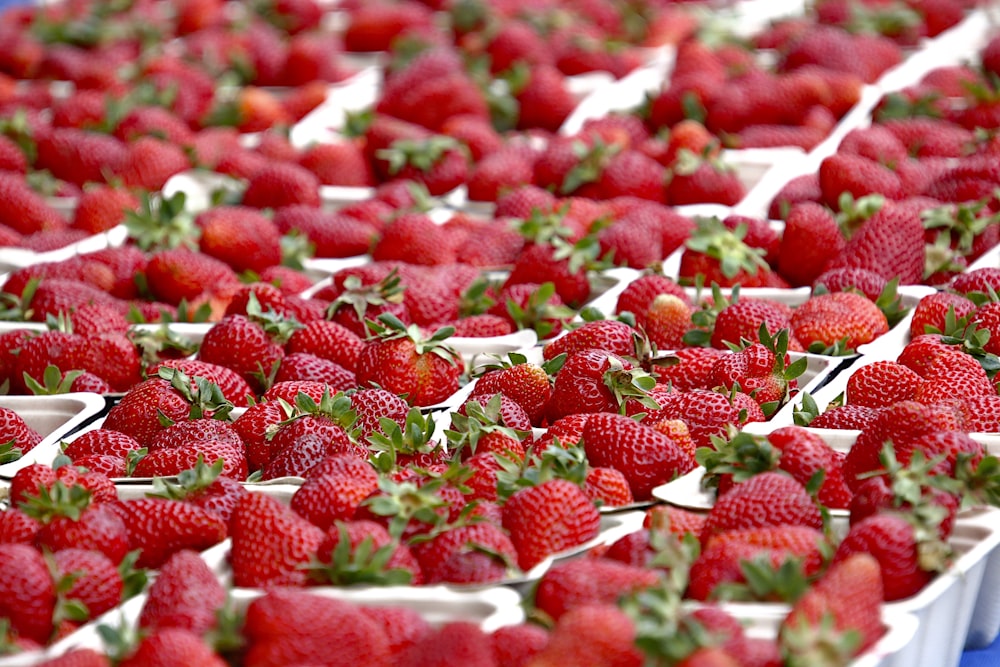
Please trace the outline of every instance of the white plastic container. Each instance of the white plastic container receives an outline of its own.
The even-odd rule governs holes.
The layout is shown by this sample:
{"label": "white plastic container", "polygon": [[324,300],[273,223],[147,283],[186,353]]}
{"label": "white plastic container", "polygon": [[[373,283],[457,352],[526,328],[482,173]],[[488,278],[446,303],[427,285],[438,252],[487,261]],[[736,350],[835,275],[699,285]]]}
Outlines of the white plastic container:
{"label": "white plastic container", "polygon": [[41,442],[16,461],[0,466],[0,480],[11,480],[18,470],[37,462],[50,463],[60,451],[59,444],[64,437],[78,428],[90,419],[96,417],[106,409],[106,401],[101,395],[80,392],[49,396],[0,396],[0,406],[14,410],[29,425],[43,436]]}

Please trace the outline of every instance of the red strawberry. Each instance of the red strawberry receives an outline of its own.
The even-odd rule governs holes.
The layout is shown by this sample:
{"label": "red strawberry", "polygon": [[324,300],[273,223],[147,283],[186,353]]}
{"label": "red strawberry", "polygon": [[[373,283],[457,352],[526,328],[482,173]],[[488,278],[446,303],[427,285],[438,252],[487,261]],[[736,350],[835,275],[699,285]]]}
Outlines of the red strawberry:
{"label": "red strawberry", "polygon": [[632,620],[614,604],[600,605],[585,605],[569,611],[563,615],[550,636],[548,644],[535,656],[530,664],[541,665],[561,665],[593,663],[618,667],[640,667],[645,657],[635,644],[636,628]]}
{"label": "red strawberry", "polygon": [[43,230],[64,228],[67,224],[57,211],[47,204],[42,197],[29,188],[23,177],[14,173],[0,172],[0,192],[2,204],[0,208],[0,223],[22,234],[32,234]]}
{"label": "red strawberry", "polygon": [[518,565],[526,571],[554,553],[581,544],[594,537],[598,532],[600,519],[596,508],[589,500],[579,486],[564,480],[555,479],[517,492],[508,499],[503,511],[503,525],[510,532],[511,540],[518,552]]}
{"label": "red strawberry", "polygon": [[308,580],[308,574],[301,568],[316,551],[323,539],[323,531],[295,514],[273,498],[259,494],[249,494],[240,501],[233,515],[230,533],[232,539],[231,560],[235,585],[252,587],[286,585],[302,585]]}
{"label": "red strawberry", "polygon": [[170,627],[182,628],[201,635],[217,625],[217,613],[221,610],[225,600],[224,590],[207,564],[195,551],[181,550],[173,554],[163,565],[150,587],[138,621],[138,626],[148,630]]}
{"label": "red strawberry", "polygon": [[191,168],[190,161],[179,146],[151,137],[142,137],[127,145],[126,153],[115,174],[128,186],[153,191],[160,190],[170,177]]}
{"label": "red strawberry", "polygon": [[206,255],[199,254],[184,248],[156,252],[150,259],[145,273],[150,289],[157,299],[176,306],[183,300],[191,302],[205,294],[219,293],[237,287],[239,283],[234,270],[224,263]]}
{"label": "red strawberry", "polygon": [[956,323],[962,319],[969,319],[977,309],[976,304],[963,296],[947,292],[936,292],[920,299],[913,313],[910,325],[910,334],[913,338],[926,333],[948,333],[947,318],[951,312]]}
{"label": "red strawberry", "polygon": [[860,345],[871,342],[889,331],[887,319],[882,311],[866,297],[854,292],[836,292],[812,296],[794,311],[791,318],[791,331],[794,338],[810,351],[823,350],[854,350]]}
{"label": "red strawberry", "polygon": [[820,528],[823,523],[818,509],[801,484],[785,473],[765,472],[736,485],[727,493],[719,498],[710,512],[701,535],[702,542],[706,543],[714,535],[730,530],[755,527],[793,525]]}
{"label": "red strawberry", "polygon": [[746,287],[765,286],[770,269],[764,259],[764,252],[745,243],[746,228],[731,232],[717,218],[701,220],[682,253],[678,279],[684,284],[694,284],[699,277],[704,285],[718,284],[721,288],[738,284]]}
{"label": "red strawberry", "polygon": [[410,405],[426,406],[442,401],[458,390],[458,381],[462,368],[458,355],[440,344],[451,332],[443,329],[429,339],[421,338],[414,325],[408,328],[396,318],[386,314],[379,317],[384,326],[380,326],[379,337],[370,340],[362,350],[357,361],[356,374],[358,383],[363,386],[373,384],[404,396]]}
{"label": "red strawberry", "polygon": [[117,564],[99,551],[83,548],[70,548],[57,551],[53,556],[56,580],[72,577],[72,583],[67,590],[60,591],[66,600],[80,603],[85,606],[88,620],[92,620],[121,603],[124,589],[124,581]]}
{"label": "red strawberry", "polygon": [[629,483],[633,496],[638,500],[647,499],[654,488],[688,472],[694,467],[694,461],[667,436],[642,425],[627,417],[618,414],[600,413],[589,416],[582,435],[589,463],[594,466],[607,466],[621,471]]}
{"label": "red strawberry", "polygon": [[615,603],[621,596],[633,594],[656,585],[659,580],[659,574],[652,570],[601,558],[580,558],[555,565],[544,574],[539,582],[535,595],[535,606],[556,622],[570,610],[587,605]]}
{"label": "red strawberry", "polygon": [[[329,527],[317,550],[316,557],[323,567],[313,570],[314,576],[320,581],[338,585],[347,585],[365,583],[388,584],[403,582],[413,585],[419,585],[425,582],[418,561],[407,544],[396,543],[383,524],[367,520],[346,521],[337,521]],[[391,551],[386,561],[380,565],[377,561],[384,556],[379,552],[384,549]],[[342,543],[346,539],[350,546],[349,553],[344,557]],[[366,544],[371,548],[365,552]]]}
{"label": "red strawberry", "polygon": [[251,664],[307,664],[328,659],[331,646],[336,646],[340,657],[359,667],[378,667],[390,664],[388,640],[382,628],[358,607],[345,601],[289,588],[274,588],[250,603],[247,612],[244,632],[247,639],[246,661]]}
{"label": "red strawberry", "polygon": [[842,633],[852,631],[860,634],[860,640],[850,645],[855,655],[868,649],[885,633],[881,618],[882,590],[883,577],[880,572],[878,561],[868,555],[857,554],[831,567],[824,576],[815,586],[796,602],[782,624],[780,632],[780,640],[783,645],[801,651],[807,650],[809,633],[826,622],[832,623],[834,631]]}
{"label": "red strawberry", "polygon": [[256,208],[266,208],[279,209],[285,206],[303,204],[316,207],[320,206],[319,179],[306,169],[291,163],[277,163],[268,165],[256,172],[250,179],[243,197],[243,205]]}
{"label": "red strawberry", "polygon": [[305,482],[292,497],[291,508],[303,517],[325,530],[336,521],[350,519],[361,502],[377,489],[378,477],[374,469],[368,462],[353,456],[336,456],[325,459],[309,470]]}
{"label": "red strawberry", "polygon": [[0,616],[9,619],[11,629],[20,637],[45,646],[53,633],[53,617],[56,601],[56,591],[52,576],[41,553],[32,546],[17,544],[0,544],[0,561],[4,566],[5,577],[0,577],[0,589],[4,593],[0,598]]}
{"label": "red strawberry", "polygon": [[531,69],[528,80],[514,95],[519,105],[519,112],[516,125],[521,129],[537,128],[554,132],[559,128],[576,106],[576,101],[567,88],[565,79],[561,73],[552,66],[540,65]]}
{"label": "red strawberry", "polygon": [[887,407],[901,401],[912,401],[922,378],[911,369],[898,363],[890,361],[877,361],[860,367],[848,378],[846,399],[848,404],[877,408]]}
{"label": "red strawberry", "polygon": [[130,550],[141,549],[137,563],[137,567],[161,567],[176,552],[183,549],[203,550],[220,542],[226,537],[226,525],[223,519],[214,512],[191,504],[158,498],[142,498],[110,504],[112,508],[123,518],[128,529],[128,544]]}
{"label": "red strawberry", "polygon": [[[853,525],[840,545],[834,558],[834,563],[843,561],[858,553],[870,554],[877,559],[882,575],[884,600],[888,602],[911,597],[921,590],[934,576],[934,566],[920,557],[920,543],[938,539],[936,529],[930,538],[924,537],[913,524],[899,514],[884,513],[871,516]],[[943,569],[945,563],[939,563],[936,567]]]}
{"label": "red strawberry", "polygon": [[[765,327],[767,332],[775,334],[782,329],[791,329],[791,308],[779,302],[761,299],[750,299],[744,298],[723,307],[716,317],[711,337],[711,346],[720,349],[727,349],[727,343],[739,345],[743,339],[753,342],[759,342],[761,326]],[[794,344],[790,342],[790,348],[795,349]]]}
{"label": "red strawberry", "polygon": [[436,196],[446,194],[465,182],[468,176],[468,158],[462,146],[455,139],[441,135],[435,135],[426,139],[410,140],[396,140],[388,148],[377,150],[374,166],[377,173],[383,181],[398,179],[414,181],[423,184],[431,195]]}
{"label": "red strawberry", "polygon": [[237,272],[252,271],[259,274],[265,269],[281,262],[280,234],[274,223],[250,208],[225,206],[214,208],[199,215],[195,221],[201,231],[198,247],[202,252],[225,262]]}
{"label": "red strawberry", "polygon": [[786,218],[786,224],[782,237],[777,269],[780,274],[793,285],[810,285],[824,271],[827,264],[840,254],[845,242],[836,221],[831,213],[825,208],[812,202],[803,202],[792,205]]}
{"label": "red strawberry", "polygon": [[122,667],[169,667],[173,665],[199,665],[205,667],[224,667],[225,662],[203,638],[187,630],[179,628],[165,628],[156,630],[142,638],[134,650],[119,663]]}
{"label": "red strawberry", "polygon": [[923,230],[918,207],[906,204],[887,204],[866,221],[847,243],[840,255],[828,265],[828,269],[851,267],[869,270],[889,280],[898,277],[900,285],[917,284],[922,280],[924,261]]}
{"label": "red strawberry", "polygon": [[601,349],[585,349],[571,355],[557,374],[553,387],[552,395],[548,402],[547,413],[551,421],[570,415],[580,413],[615,412],[623,405],[627,397],[643,394],[632,364],[624,358]]}

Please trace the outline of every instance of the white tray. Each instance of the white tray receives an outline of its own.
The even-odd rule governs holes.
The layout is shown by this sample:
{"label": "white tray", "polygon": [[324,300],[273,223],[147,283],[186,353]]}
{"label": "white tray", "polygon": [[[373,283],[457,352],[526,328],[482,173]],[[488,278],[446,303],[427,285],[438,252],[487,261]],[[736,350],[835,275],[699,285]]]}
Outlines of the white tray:
{"label": "white tray", "polygon": [[102,395],[91,393],[78,392],[49,396],[0,396],[0,406],[12,409],[30,426],[40,433],[44,438],[36,446],[16,461],[0,466],[0,479],[11,480],[17,471],[34,463],[50,463],[58,452],[61,439],[79,427],[85,422],[106,410],[106,401]]}

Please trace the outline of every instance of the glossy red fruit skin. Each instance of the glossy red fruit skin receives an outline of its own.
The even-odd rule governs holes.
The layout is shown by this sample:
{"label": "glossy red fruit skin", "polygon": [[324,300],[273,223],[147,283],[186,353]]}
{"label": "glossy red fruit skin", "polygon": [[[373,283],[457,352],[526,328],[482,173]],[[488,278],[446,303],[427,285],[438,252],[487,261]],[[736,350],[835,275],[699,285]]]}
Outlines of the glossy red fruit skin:
{"label": "glossy red fruit skin", "polygon": [[157,498],[141,498],[132,500],[115,502],[108,505],[124,520],[128,530],[128,546],[130,550],[139,549],[143,550],[136,564],[140,567],[161,567],[175,551],[184,549],[203,550],[221,542],[227,535],[226,522],[215,512],[187,503]]}
{"label": "glossy red fruit skin", "polygon": [[324,538],[323,531],[297,515],[274,499],[260,494],[247,494],[237,506],[232,517],[230,535],[232,539],[231,559],[235,585],[250,587],[277,586],[302,586],[308,579],[308,574],[301,568],[316,551]]}
{"label": "glossy red fruit skin", "polygon": [[4,593],[0,598],[0,615],[10,619],[12,628],[20,636],[43,645],[47,644],[53,630],[52,619],[56,601],[55,587],[50,573],[41,553],[32,546],[18,544],[0,545],[0,564],[7,575],[0,580],[0,588]]}
{"label": "glossy red fruit skin", "polygon": [[177,627],[201,634],[215,627],[217,622],[216,615],[225,602],[225,591],[205,560],[196,551],[182,550],[172,555],[164,564],[155,580],[150,586],[138,623],[138,627],[150,629],[169,627]]}
{"label": "glossy red fruit skin", "polygon": [[605,383],[604,376],[616,363],[624,371],[632,370],[633,366],[629,361],[618,355],[602,349],[593,348],[579,351],[571,355],[557,374],[553,387],[552,395],[548,402],[547,411],[550,422],[574,414],[583,413],[616,412],[619,407],[614,395]]}
{"label": "glossy red fruit skin", "polygon": [[920,569],[913,526],[900,516],[884,513],[874,515],[854,525],[839,546],[834,557],[834,563],[842,561],[856,553],[869,553],[878,560],[882,571],[885,601],[889,602],[913,596],[934,578],[934,572]]}
{"label": "glossy red fruit skin", "polygon": [[667,436],[622,415],[611,413],[599,413],[588,417],[582,436],[590,465],[611,467],[623,473],[635,498],[640,501],[649,498],[654,488],[688,472],[694,468],[695,462]]}
{"label": "glossy red fruit skin", "polygon": [[428,406],[443,401],[458,390],[462,366],[461,360],[453,353],[444,358],[432,352],[418,353],[412,341],[406,339],[370,340],[359,354],[356,369],[356,380],[361,387],[378,386],[406,397],[408,404],[416,406]]}
{"label": "glossy red fruit skin", "polygon": [[525,570],[529,570],[553,553],[582,544],[598,534],[601,519],[596,508],[577,485],[563,480],[551,480],[538,486],[525,489],[512,495],[503,508],[503,526],[510,532],[511,540],[518,552],[518,565]]}
{"label": "glossy red fruit skin", "polygon": [[539,582],[535,595],[535,605],[555,621],[572,608],[589,604],[615,603],[623,594],[633,593],[655,585],[661,577],[656,571],[603,558],[585,558],[571,560],[556,565],[545,573]]}

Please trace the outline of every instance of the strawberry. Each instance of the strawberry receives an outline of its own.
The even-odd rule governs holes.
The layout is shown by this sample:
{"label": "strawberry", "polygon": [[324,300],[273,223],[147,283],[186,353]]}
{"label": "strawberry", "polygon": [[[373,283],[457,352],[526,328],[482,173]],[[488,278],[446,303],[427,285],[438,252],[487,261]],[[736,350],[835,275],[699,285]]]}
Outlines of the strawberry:
{"label": "strawberry", "polygon": [[94,649],[86,648],[75,648],[69,650],[61,655],[38,663],[39,666],[50,667],[110,667],[111,663],[108,657]]}
{"label": "strawberry", "polygon": [[0,548],[0,562],[8,567],[2,568],[6,575],[0,578],[0,589],[4,593],[0,598],[0,617],[9,619],[10,627],[19,637],[36,642],[41,645],[47,644],[53,632],[53,618],[56,602],[56,589],[49,569],[41,553],[32,546],[17,544],[2,544]]}
{"label": "strawberry", "polygon": [[800,483],[784,473],[765,472],[735,486],[727,493],[718,499],[709,514],[700,537],[704,544],[714,535],[730,530],[757,527],[791,525],[821,528],[822,522],[818,508]]}
{"label": "strawberry", "polygon": [[901,453],[905,450],[910,451],[924,436],[940,431],[961,430],[961,417],[957,407],[940,404],[925,405],[912,401],[902,401],[881,410],[868,427],[863,430],[844,461],[844,476],[848,486],[855,490],[861,482],[859,475],[882,468],[879,457],[884,442],[891,441],[897,452],[897,458],[905,464],[910,460]]}
{"label": "strawberry", "polygon": [[184,373],[168,368],[160,368],[157,376],[135,386],[109,411],[102,428],[119,431],[131,436],[144,446],[148,445],[155,435],[167,427],[161,417],[171,424],[192,417],[214,414],[224,416],[233,405],[222,398],[218,388],[202,379],[194,382]]}
{"label": "strawberry", "polygon": [[[313,577],[322,582],[336,585],[405,583],[415,585],[425,583],[419,564],[411,550],[406,544],[398,543],[382,524],[366,520],[337,521],[328,528],[316,554],[320,567],[311,570]],[[345,550],[345,544],[349,546],[349,550]]]}
{"label": "strawberry", "polygon": [[914,400],[927,404],[948,400],[955,396],[993,395],[996,390],[982,365],[973,356],[954,349],[942,352],[926,367],[926,376],[915,391]]}
{"label": "strawberry", "polygon": [[218,543],[226,537],[226,524],[218,514],[191,504],[158,498],[142,498],[110,504],[111,508],[123,519],[128,529],[128,544],[130,550],[141,549],[137,563],[137,567],[161,567],[173,553],[183,549],[203,550]]}
{"label": "strawberry", "polygon": [[921,380],[920,375],[904,365],[891,361],[877,361],[858,368],[848,379],[846,393],[847,404],[877,408],[887,407],[901,401],[912,401]]}
{"label": "strawberry", "polygon": [[639,500],[648,498],[654,488],[690,471],[694,465],[693,460],[667,436],[642,425],[627,417],[615,414],[601,413],[589,416],[582,434],[589,463],[593,466],[607,466],[618,470],[623,473],[635,498]]}
{"label": "strawberry", "polygon": [[643,664],[644,655],[636,645],[636,626],[630,617],[614,604],[586,605],[571,610],[564,614],[550,635],[548,644],[533,658],[531,664],[543,666],[577,664],[581,665],[590,663],[623,667],[638,667]]}
{"label": "strawberry", "polygon": [[846,485],[841,467],[841,457],[816,434],[796,426],[778,428],[767,436],[767,441],[782,453],[778,465],[802,484],[807,485],[820,470],[824,471],[823,482],[816,497],[824,506],[832,508],[846,508],[851,498],[851,493]]}
{"label": "strawberry", "polygon": [[187,502],[215,513],[228,524],[236,505],[243,494],[249,492],[236,479],[222,475],[223,471],[223,460],[216,460],[211,466],[200,460],[192,467],[181,471],[177,476],[175,481],[163,478],[153,479],[153,492],[147,495],[151,497],[158,497]]}
{"label": "strawberry", "polygon": [[3,453],[0,460],[9,461],[15,460],[35,447],[42,439],[41,435],[27,424],[14,410],[0,407],[0,441]]}
{"label": "strawberry", "polygon": [[[784,650],[798,652],[807,661],[811,646],[825,653],[831,650],[830,644],[844,646],[840,650],[848,658],[869,649],[885,632],[881,619],[882,586],[883,580],[878,561],[868,555],[856,554],[832,566],[818,583],[796,602],[782,623],[779,635]],[[852,640],[842,636],[847,632],[855,632],[858,636]],[[824,623],[832,624],[832,629],[824,631]],[[823,636],[829,633],[835,633],[833,637]]]}
{"label": "strawberry", "polygon": [[224,398],[235,405],[243,407],[247,404],[248,398],[254,394],[247,382],[234,371],[226,367],[196,359],[167,359],[152,368],[147,372],[147,376],[157,376],[160,368],[174,369],[194,378],[201,377],[218,386]]}
{"label": "strawberry", "polygon": [[656,414],[657,420],[670,419],[682,420],[687,426],[692,440],[696,447],[709,446],[711,435],[718,435],[724,432],[727,425],[744,423],[739,411],[726,396],[717,392],[697,389],[690,391],[680,391],[669,394],[660,402],[661,408]]}
{"label": "strawberry", "polygon": [[468,176],[468,157],[462,146],[455,139],[441,135],[435,135],[425,139],[395,141],[387,148],[376,151],[375,171],[384,180],[400,179],[413,181],[423,184],[431,195],[436,196],[447,193],[466,181]]}
{"label": "strawberry", "polygon": [[571,355],[557,374],[546,410],[551,421],[570,415],[580,413],[617,412],[629,396],[644,396],[653,383],[649,377],[640,378],[632,364],[624,358],[601,349],[585,349]]}
{"label": "strawberry", "polygon": [[652,570],[626,564],[603,558],[583,558],[571,560],[555,565],[544,574],[538,584],[534,600],[535,606],[555,622],[572,609],[589,605],[615,603],[621,596],[633,594],[658,584],[659,574]]}
{"label": "strawberry", "polygon": [[885,314],[868,298],[855,292],[836,292],[827,294],[814,295],[794,310],[790,321],[792,336],[810,351],[854,350],[860,345],[871,342],[890,330]]}
{"label": "strawberry", "polygon": [[36,544],[51,551],[57,551],[68,548],[81,548],[99,550],[117,565],[123,560],[128,549],[127,531],[122,521],[109,507],[109,503],[94,501],[92,493],[80,485],[68,485],[61,481],[57,481],[46,489],[39,489],[38,496],[28,495],[21,504],[21,510],[40,521],[42,525],[36,537]]}
{"label": "strawberry", "polygon": [[[716,317],[710,340],[712,348],[727,349],[728,344],[740,345],[742,340],[759,342],[762,327],[768,332],[774,334],[783,329],[791,329],[791,312],[788,306],[778,302],[763,299],[737,299],[723,306]],[[791,341],[790,346],[795,349]]]}
{"label": "strawberry", "polygon": [[898,200],[903,198],[904,192],[899,176],[886,167],[862,155],[847,153],[838,153],[825,159],[820,166],[819,175],[824,203],[837,210],[843,193],[848,193],[856,200],[868,195],[879,194],[890,200]]}
{"label": "strawberry", "polygon": [[672,176],[667,187],[667,199],[669,204],[676,206],[704,203],[715,203],[730,206],[734,206],[745,197],[746,190],[735,171],[726,166],[708,161],[696,160],[690,163],[679,161],[672,169]]}
{"label": "strawberry", "polygon": [[201,252],[225,262],[237,272],[252,271],[259,274],[265,269],[281,262],[280,236],[276,225],[253,209],[241,207],[217,207],[200,214],[195,221],[201,231],[199,246]]}
{"label": "strawberry", "polygon": [[926,551],[938,537],[936,529],[928,536],[900,514],[880,513],[869,517],[853,525],[834,555],[834,563],[840,562],[858,553],[870,554],[876,558],[882,573],[884,600],[888,602],[907,598],[916,594],[933,578],[935,569],[943,570],[945,563],[933,561],[934,556],[941,557],[941,552]]}
{"label": "strawberry", "polygon": [[363,386],[373,384],[404,396],[409,404],[426,406],[442,401],[457,390],[462,367],[458,355],[447,347],[442,346],[442,342],[451,334],[451,330],[441,329],[428,340],[419,335],[414,325],[408,327],[391,315],[385,314],[378,317],[381,324],[373,329],[378,337],[367,342],[358,357],[356,372],[358,383]]}
{"label": "strawberry", "polygon": [[138,620],[138,627],[150,630],[170,627],[181,628],[201,635],[214,628],[217,622],[216,616],[225,602],[224,590],[207,564],[195,551],[181,550],[173,554],[163,565],[149,590]]}
{"label": "strawberry", "polygon": [[835,219],[828,210],[816,203],[808,201],[793,204],[788,212],[784,231],[782,235],[777,268],[778,273],[793,285],[811,285],[818,276],[823,273],[827,264],[840,254],[845,242]]}
{"label": "strawberry", "polygon": [[[505,578],[509,566],[517,561],[518,555],[512,541],[500,527],[492,523],[484,522],[480,524],[441,529],[431,541],[413,545],[412,550],[419,563],[424,581],[428,583],[456,583],[460,584],[497,582]],[[487,557],[479,560],[478,555]]]}
{"label": "strawberry", "polygon": [[47,204],[43,198],[28,187],[22,176],[6,172],[0,172],[0,193],[2,197],[0,209],[0,223],[22,234],[30,234],[47,229],[57,229],[65,227],[67,223],[56,210]]}
{"label": "strawberry", "polygon": [[947,292],[936,292],[920,299],[914,311],[910,324],[910,337],[914,337],[927,333],[948,333],[947,317],[952,317],[956,321],[969,319],[977,309],[976,304],[963,296]]}
{"label": "strawberry", "polygon": [[124,581],[116,563],[99,551],[82,548],[69,548],[57,551],[53,556],[55,566],[53,576],[61,589],[65,580],[72,580],[68,588],[59,592],[65,601],[84,605],[87,620],[92,620],[121,603],[124,590]]}
{"label": "strawberry", "polygon": [[368,462],[352,456],[333,456],[325,459],[309,470],[304,484],[294,493],[290,506],[294,511],[322,529],[326,530],[336,521],[350,519],[361,502],[378,488],[378,475]]}
{"label": "strawberry", "polygon": [[258,171],[250,178],[243,196],[243,205],[255,208],[266,208],[279,209],[286,206],[301,204],[317,207],[321,204],[319,192],[319,179],[305,168],[291,163],[274,163],[266,166]]}
{"label": "strawberry", "polygon": [[500,393],[514,401],[523,408],[533,425],[541,425],[546,405],[552,395],[552,382],[546,370],[541,366],[527,362],[523,356],[513,354],[509,356],[511,364],[491,369],[478,379],[471,395],[473,397],[487,397]]}
{"label": "strawberry", "polygon": [[395,394],[384,389],[372,388],[362,388],[350,394],[351,407],[356,413],[357,419],[353,426],[360,431],[360,437],[363,441],[367,441],[368,436],[376,432],[382,432],[381,419],[385,417],[402,425],[405,421],[409,408],[406,402]]}
{"label": "strawberry", "polygon": [[847,243],[839,256],[828,265],[827,269],[850,267],[866,269],[878,274],[888,280],[898,277],[900,285],[917,284],[922,280],[924,262],[923,231],[918,208],[910,205],[889,203],[884,206],[863,224]]}
{"label": "strawberry", "polygon": [[90,234],[96,234],[109,230],[125,221],[127,211],[138,209],[139,202],[129,191],[100,184],[96,184],[86,189],[78,201],[71,224],[73,228],[82,230]]}
{"label": "strawberry", "polygon": [[529,570],[550,555],[559,551],[582,544],[596,535],[599,528],[599,514],[580,487],[566,480],[553,479],[514,493],[504,505],[503,522],[518,553],[518,565],[525,570]]}
{"label": "strawberry", "polygon": [[190,302],[206,294],[218,293],[238,286],[238,280],[233,269],[223,262],[211,257],[197,253],[185,248],[178,248],[173,250],[164,250],[152,255],[146,268],[145,274],[150,290],[157,299],[175,305],[184,300]]}
{"label": "strawberry", "polygon": [[787,358],[787,332],[780,332],[773,339],[765,331],[761,337],[764,343],[752,343],[730,354],[720,357],[713,367],[710,382],[711,386],[723,387],[726,391],[739,390],[752,396],[756,402],[763,406],[769,404],[779,405],[787,400],[790,388],[794,386],[795,378],[803,372],[805,365],[801,363],[792,368]]}
{"label": "strawberry", "polygon": [[534,156],[527,151],[515,146],[499,149],[477,161],[470,170],[467,181],[469,199],[473,201],[486,202],[494,202],[507,192],[515,190],[521,185],[532,181],[534,170]]}
{"label": "strawberry", "polygon": [[212,327],[205,335],[198,353],[198,359],[234,370],[252,387],[258,390],[266,389],[266,378],[285,356],[283,346],[291,331],[299,325],[293,320],[286,320],[273,312],[261,313],[255,308],[248,316],[230,315]]}
{"label": "strawberry", "polygon": [[705,285],[718,284],[721,288],[739,284],[745,287],[765,286],[770,269],[765,261],[763,251],[745,244],[746,226],[731,232],[718,218],[707,218],[699,221],[681,256],[679,272],[679,282],[690,285],[699,280]]}
{"label": "strawberry", "polygon": [[519,106],[517,125],[519,129],[529,129],[536,128],[556,132],[576,106],[576,102],[567,87],[565,78],[556,68],[546,65],[539,65],[531,69],[526,82],[513,94]]}
{"label": "strawberry", "polygon": [[[122,169],[130,153],[129,148],[119,140],[113,137],[70,128],[55,128],[35,138],[38,155],[34,165],[36,169],[47,169],[56,177],[81,186],[88,182],[104,182],[112,175],[122,175]],[[150,146],[147,140],[146,147]]]}
{"label": "strawberry", "polygon": [[233,515],[230,534],[233,542],[231,558],[235,586],[291,585],[304,584],[308,575],[301,568],[316,551],[323,538],[323,531],[295,514],[270,497],[255,494],[251,494],[241,499]]}
{"label": "strawberry", "polygon": [[809,426],[816,428],[859,430],[867,428],[874,420],[878,413],[878,409],[855,405],[846,405],[832,408],[815,417],[809,422]]}
{"label": "strawberry", "polygon": [[598,320],[593,322],[589,322],[563,336],[556,338],[543,348],[543,356],[547,361],[563,353],[571,357],[574,353],[588,349],[597,348],[607,350],[618,355],[633,357],[637,356],[635,333],[633,329],[623,322],[611,320]]}
{"label": "strawberry", "polygon": [[641,328],[645,326],[644,316],[651,306],[654,299],[661,294],[672,295],[690,305],[690,299],[684,290],[672,279],[660,274],[652,273],[643,275],[628,284],[619,296],[615,311],[618,315],[624,312],[630,312],[635,316],[637,326]]}
{"label": "strawberry", "polygon": [[384,631],[373,619],[349,602],[290,588],[274,588],[250,603],[247,610],[244,632],[247,640],[246,661],[251,664],[307,664],[328,659],[330,646],[338,646],[338,655],[358,666],[373,667],[390,664],[388,640]]}
{"label": "strawberry", "polygon": [[388,225],[372,249],[372,258],[377,261],[405,261],[409,263],[423,265],[437,265],[451,263],[455,260],[455,247],[450,243],[446,232],[426,215],[413,213],[401,215]]}
{"label": "strawberry", "polygon": [[127,145],[126,152],[115,174],[129,187],[155,191],[161,189],[170,177],[191,168],[190,161],[179,146],[151,137],[142,137]]}
{"label": "strawberry", "polygon": [[341,212],[333,213],[305,204],[295,204],[283,207],[275,213],[274,222],[281,234],[296,232],[307,237],[310,242],[315,245],[315,257],[349,257],[367,253],[377,238],[376,228],[368,222],[345,215]]}
{"label": "strawberry", "polygon": [[[779,543],[773,546],[740,540],[742,534],[758,535],[768,529],[779,534],[789,526],[770,527],[727,531],[721,534],[722,540],[713,540],[703,551],[691,566],[690,582],[685,596],[701,601],[725,600],[729,590],[733,588],[749,587],[747,569],[754,568],[778,572],[791,560],[799,556],[804,558],[806,554],[798,554],[786,545]],[[811,552],[815,560],[820,560],[818,553],[819,531],[805,529],[811,535],[804,544],[796,545]]]}
{"label": "strawberry", "polygon": [[533,624],[524,623],[520,624],[504,626],[495,630],[492,634],[494,653],[499,664],[515,667],[522,667],[528,664],[533,657],[543,650],[549,639],[549,632]]}
{"label": "strawberry", "polygon": [[143,637],[135,648],[119,664],[124,667],[165,667],[182,664],[209,667],[224,667],[225,662],[209,645],[203,638],[190,631],[180,628],[164,628],[158,629]]}
{"label": "strawberry", "polygon": [[235,442],[228,438],[206,436],[205,438],[175,447],[153,449],[137,460],[132,471],[133,477],[165,477],[177,475],[195,466],[200,459],[214,464],[220,460],[223,464],[222,473],[230,478],[242,481],[246,479],[248,470],[243,443],[237,438]]}

